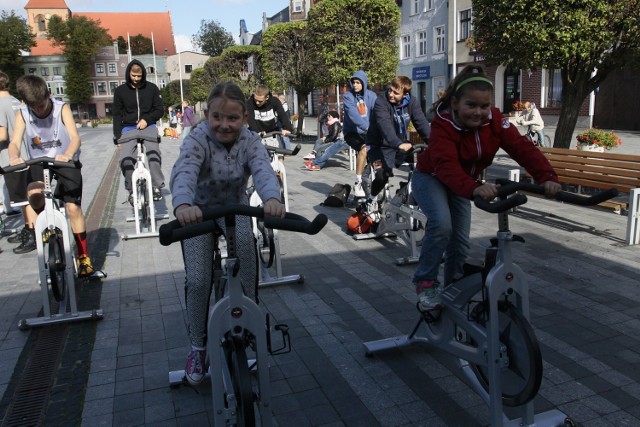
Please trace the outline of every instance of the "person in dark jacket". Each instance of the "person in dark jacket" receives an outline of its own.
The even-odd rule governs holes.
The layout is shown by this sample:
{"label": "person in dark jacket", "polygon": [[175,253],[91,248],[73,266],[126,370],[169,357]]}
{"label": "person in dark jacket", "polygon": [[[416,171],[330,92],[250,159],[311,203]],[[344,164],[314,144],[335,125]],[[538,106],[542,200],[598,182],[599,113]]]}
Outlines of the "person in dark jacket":
{"label": "person in dark jacket", "polygon": [[[126,82],[115,89],[113,100],[113,127],[114,139],[120,139],[123,133],[137,129],[143,130],[148,127],[156,127],[156,123],[164,115],[164,107],[158,87],[152,83],[146,80],[146,69],[140,61],[134,59],[128,65],[125,72]],[[161,169],[161,155],[159,142],[153,142],[145,141],[144,145],[152,180],[153,192],[153,198],[157,201],[162,199],[161,189],[164,185],[164,176]],[[120,165],[125,181],[125,187],[130,193],[129,201],[131,202],[131,177],[136,164],[137,143],[134,139],[120,145]]]}
{"label": "person in dark jacket", "polygon": [[290,149],[290,143],[287,137],[293,130],[290,120],[281,103],[277,96],[272,96],[267,86],[263,85],[256,86],[254,94],[247,99],[247,105],[248,125],[249,129],[263,136],[266,133],[279,130],[278,121],[281,124],[284,144],[281,148]]}
{"label": "person in dark jacket", "polygon": [[389,177],[393,176],[393,170],[398,151],[409,151],[412,146],[409,140],[409,122],[413,123],[416,130],[425,142],[429,140],[430,126],[417,98],[411,96],[412,80],[405,76],[396,76],[391,82],[388,90],[384,93],[379,95],[375,103],[374,110],[370,120],[370,127],[366,139],[366,143],[369,147],[367,159],[374,169],[375,177],[371,186],[370,200],[374,200],[387,182]]}

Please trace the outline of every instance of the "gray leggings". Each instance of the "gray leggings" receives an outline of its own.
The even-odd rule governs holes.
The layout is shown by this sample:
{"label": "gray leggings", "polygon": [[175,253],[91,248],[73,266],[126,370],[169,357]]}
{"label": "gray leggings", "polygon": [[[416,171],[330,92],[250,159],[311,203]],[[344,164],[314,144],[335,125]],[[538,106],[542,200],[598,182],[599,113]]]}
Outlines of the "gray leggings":
{"label": "gray leggings", "polygon": [[[188,326],[188,334],[192,345],[198,347],[206,347],[206,331],[208,319],[209,303],[212,290],[213,253],[214,249],[214,233],[209,233],[197,237],[186,239],[182,242],[182,248],[186,274],[185,285],[185,297]],[[257,300],[257,286],[258,280],[256,244],[252,229],[251,218],[244,216],[237,216],[236,223],[237,253],[241,266],[239,274],[245,294]],[[224,230],[224,219],[218,219],[217,223]]]}

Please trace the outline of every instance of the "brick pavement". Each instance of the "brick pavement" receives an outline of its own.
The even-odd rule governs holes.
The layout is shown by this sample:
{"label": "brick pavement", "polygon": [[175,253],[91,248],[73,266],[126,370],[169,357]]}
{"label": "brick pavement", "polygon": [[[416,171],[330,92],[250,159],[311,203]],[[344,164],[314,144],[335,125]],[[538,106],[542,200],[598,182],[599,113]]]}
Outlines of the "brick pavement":
{"label": "brick pavement", "polygon": [[[397,267],[391,261],[408,253],[399,239],[355,241],[343,232],[350,208],[326,208],[319,205],[333,184],[354,181],[345,157],[339,157],[318,173],[300,169],[301,159],[290,159],[286,162],[292,211],[311,217],[321,211],[330,217],[329,225],[317,236],[307,237],[282,232],[284,274],[304,274],[306,283],[261,289],[262,304],[278,322],[289,324],[294,351],[272,358],[273,411],[278,426],[338,426],[481,425],[489,423],[486,407],[478,396],[462,381],[451,360],[439,351],[419,347],[366,358],[361,342],[407,333],[416,319],[411,266]],[[626,218],[606,212],[563,205],[535,197],[510,220],[513,232],[523,235],[527,243],[516,248],[521,267],[530,275],[532,322],[542,348],[545,370],[541,391],[536,399],[536,411],[557,407],[586,426],[640,425],[639,302],[637,259],[639,248],[623,246]],[[109,277],[102,283],[100,304],[106,318],[96,324],[81,425],[135,426],[209,425],[211,405],[209,387],[169,389],[167,371],[183,368],[188,346],[184,316],[183,270],[179,246],[162,247],[153,239],[121,241],[119,235],[134,228],[124,221],[129,214],[121,181],[115,180],[100,226],[109,238],[104,260]],[[0,389],[4,395],[29,335],[16,329],[17,319],[38,312],[39,296],[34,274],[29,272],[30,255],[14,256],[3,239],[0,269],[3,279],[0,289],[0,358]],[[87,188],[96,189],[114,151],[107,130],[82,129]],[[481,258],[484,244],[495,232],[495,218],[474,209],[472,256]],[[168,139],[163,145],[164,168],[167,178],[179,144]],[[489,174],[502,174],[510,160],[501,157]],[[622,147],[640,147],[640,140],[633,135]],[[165,204],[170,207],[170,196],[165,189]],[[307,141],[302,154],[312,147]]]}

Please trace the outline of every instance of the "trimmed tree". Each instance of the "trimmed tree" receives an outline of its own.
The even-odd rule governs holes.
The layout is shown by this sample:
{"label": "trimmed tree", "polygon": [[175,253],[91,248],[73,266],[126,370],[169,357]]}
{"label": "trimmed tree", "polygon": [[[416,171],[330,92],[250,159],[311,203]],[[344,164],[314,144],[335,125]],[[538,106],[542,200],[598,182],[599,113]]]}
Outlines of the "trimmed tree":
{"label": "trimmed tree", "polygon": [[[132,55],[153,54],[153,44],[151,39],[142,35],[141,33],[137,35],[130,38]],[[118,36],[117,40],[118,46],[118,50],[120,54],[127,54],[127,43],[126,39],[122,36]]]}
{"label": "trimmed tree", "polygon": [[[206,62],[204,66],[204,76],[198,82],[198,87],[195,89],[198,93],[209,92],[216,84],[228,81],[232,81],[238,84],[247,97],[253,90],[263,79],[262,72],[261,57],[262,47],[253,45],[237,45],[225,49],[220,56],[213,57]],[[247,80],[242,80],[239,73],[242,70],[246,70],[249,58],[253,58],[253,74],[249,75]]]}
{"label": "trimmed tree", "polygon": [[399,64],[397,39],[400,23],[400,11],[394,0],[368,0],[364,3],[360,0],[324,0],[310,9],[308,17],[308,31],[314,47],[314,54],[319,63],[323,65],[324,74],[318,79],[325,85],[346,82],[357,70],[362,69],[366,72],[370,83],[388,83],[395,74]]}
{"label": "trimmed tree", "polygon": [[192,43],[196,46],[204,53],[214,57],[220,55],[226,48],[236,45],[232,35],[223,28],[218,21],[212,20],[201,20],[201,25],[198,33],[192,36]]}
{"label": "trimmed tree", "polygon": [[580,107],[588,95],[598,87],[612,71],[627,65],[637,64],[640,60],[640,0],[603,1],[599,0],[532,0],[525,2],[515,2],[508,0],[474,0],[474,43],[489,64],[504,64],[525,69],[543,68],[560,70],[562,80],[561,107],[554,143],[555,148],[569,148],[577,121]]}
{"label": "trimmed tree", "polygon": [[193,103],[200,102],[205,102],[211,89],[204,68],[197,68],[192,71],[190,79],[191,83],[191,100]]}
{"label": "trimmed tree", "polygon": [[304,116],[306,109],[308,95],[317,87],[318,78],[324,75],[322,64],[318,64],[312,48],[314,44],[307,31],[307,23],[303,21],[274,24],[265,31],[262,40],[264,75],[266,81],[271,89],[282,90],[292,86],[296,91],[298,100],[299,113],[296,134],[302,133]]}
{"label": "trimmed tree", "polygon": [[11,93],[15,93],[15,82],[17,78],[23,74],[21,51],[29,51],[32,47],[36,46],[35,34],[31,33],[30,29],[25,19],[19,16],[15,15],[15,10],[8,12],[3,10],[0,19],[0,40],[3,40],[0,44],[0,70],[9,76]]}
{"label": "trimmed tree", "polygon": [[62,20],[59,16],[53,15],[49,21],[48,28],[48,38],[54,41],[54,45],[63,47],[63,54],[67,61],[67,72],[65,78],[66,95],[72,102],[84,105],[92,98],[93,94],[90,87],[90,75],[93,59],[100,48],[111,44],[111,39],[106,30],[100,26],[100,21],[95,21],[82,16],[72,17],[67,20]]}

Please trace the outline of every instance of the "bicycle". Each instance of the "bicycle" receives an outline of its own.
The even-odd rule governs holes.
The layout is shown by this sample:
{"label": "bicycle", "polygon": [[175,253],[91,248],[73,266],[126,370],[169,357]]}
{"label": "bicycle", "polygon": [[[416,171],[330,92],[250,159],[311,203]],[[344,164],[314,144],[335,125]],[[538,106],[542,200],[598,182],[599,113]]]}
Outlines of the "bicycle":
{"label": "bicycle", "polygon": [[[19,329],[24,330],[33,327],[84,320],[98,320],[103,318],[103,311],[99,309],[84,311],[78,311],[75,289],[75,279],[77,275],[77,267],[74,251],[71,227],[63,204],[54,198],[51,184],[52,174],[55,168],[81,168],[80,162],[61,162],[49,157],[42,157],[28,160],[21,164],[0,168],[0,173],[4,174],[24,170],[31,165],[41,165],[43,169],[44,195],[44,210],[38,214],[35,225],[36,235],[36,247],[44,316],[35,318],[21,319],[18,325]],[[97,270],[95,277],[106,277],[105,273]]]}
{"label": "bicycle", "polygon": [[[535,415],[532,402],[540,387],[542,376],[542,357],[536,336],[529,322],[529,307],[528,284],[523,271],[515,264],[512,252],[512,242],[524,242],[523,238],[512,233],[509,228],[508,218],[510,209],[527,203],[527,196],[516,191],[544,194],[544,187],[534,184],[497,180],[502,184],[498,191],[500,201],[488,202],[478,197],[473,201],[478,208],[498,215],[498,232],[485,253],[485,266],[466,265],[464,277],[446,286],[441,294],[442,306],[433,310],[421,311],[417,323],[408,335],[364,343],[367,357],[384,350],[419,344],[431,345],[457,358],[459,366],[475,391],[479,393],[489,408],[491,425],[497,427],[507,425],[575,425],[558,409]],[[566,192],[558,192],[554,199],[588,207],[617,196],[617,190],[610,189],[587,198]],[[509,420],[504,413],[504,406],[521,408],[521,419]],[[424,336],[417,333],[422,325]]]}
{"label": "bicycle", "polygon": [[157,214],[153,198],[153,189],[151,184],[152,180],[144,148],[144,141],[156,142],[160,142],[160,137],[154,127],[148,127],[145,129],[137,129],[126,132],[118,139],[113,139],[116,145],[122,144],[133,140],[137,140],[137,150],[135,167],[131,177],[132,187],[132,195],[131,199],[133,206],[134,216],[127,218],[127,222],[135,222],[137,232],[133,235],[125,234],[121,236],[122,240],[151,237],[157,236],[156,225],[157,220],[166,219],[170,218],[168,214]]}
{"label": "bicycle", "polygon": [[399,188],[392,197],[391,194],[392,185],[388,182],[378,196],[374,211],[366,214],[373,216],[374,222],[373,232],[353,235],[353,240],[361,240],[388,237],[400,237],[412,251],[409,256],[400,257],[395,260],[396,265],[405,265],[417,262],[419,257],[419,246],[422,241],[427,220],[426,216],[419,208],[412,195],[411,180],[415,164],[415,156],[427,148],[427,144],[416,144],[406,155],[413,155],[413,161],[408,163],[409,170],[407,180],[399,183]]}
{"label": "bicycle", "polygon": [[[526,130],[525,135],[530,142],[537,146],[540,146],[538,140],[538,134],[536,131],[532,130],[532,126],[528,125]],[[549,136],[545,134],[544,137],[544,147],[551,148],[552,144],[551,140]]]}
{"label": "bicycle", "polygon": [[[237,215],[263,218],[266,227],[305,233],[312,235],[318,233],[327,222],[327,216],[320,214],[311,222],[296,214],[287,213],[285,218],[265,217],[262,208],[239,205],[228,205],[208,210],[203,211],[203,223],[183,227],[175,220],[160,226],[160,243],[164,245],[213,231],[216,236],[221,237],[215,219],[224,217],[226,252],[217,245],[222,240],[217,237],[214,254],[214,290],[215,304],[209,312],[207,350],[210,368],[207,376],[211,379],[214,426],[235,426],[254,425],[258,416],[262,426],[270,426],[272,422],[268,354],[275,355],[289,352],[291,348],[290,339],[286,325],[274,325],[274,331],[280,331],[283,345],[276,349],[272,348],[271,331],[269,315],[265,316],[254,300],[244,295],[238,274],[240,268],[235,239],[235,220]],[[170,386],[177,386],[186,382],[184,370],[169,372]],[[248,359],[247,351],[255,353],[255,359]]]}
{"label": "bicycle", "polygon": [[[253,218],[253,224],[254,234],[256,238],[260,264],[259,275],[259,286],[263,287],[291,283],[304,284],[304,276],[300,274],[294,275],[283,275],[278,230],[269,229],[259,219]],[[266,134],[263,138],[264,145],[271,157],[271,165],[276,174],[280,187],[281,199],[285,206],[285,210],[289,211],[288,191],[285,165],[280,160],[286,156],[296,156],[301,149],[301,145],[297,144],[293,150],[279,148],[282,144],[280,140],[282,131],[275,131]],[[262,206],[262,201],[257,192],[251,190],[250,206]],[[270,269],[275,268],[275,275],[271,274]]]}

